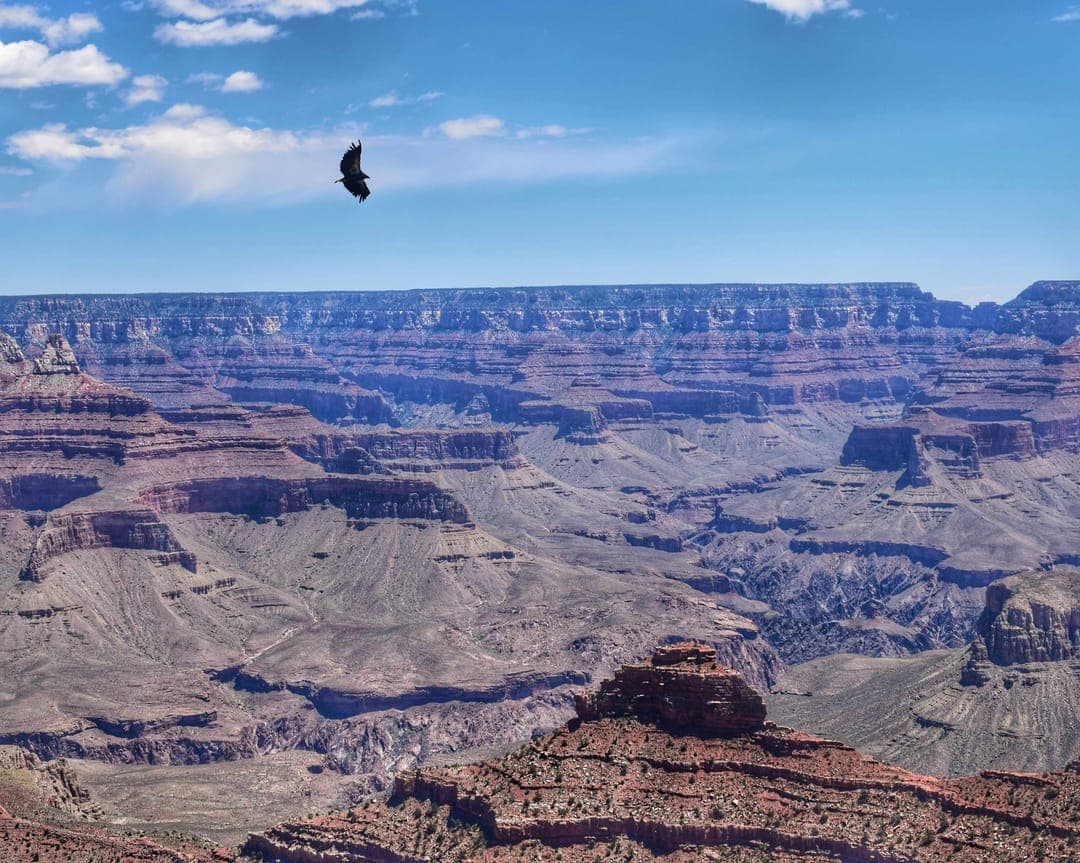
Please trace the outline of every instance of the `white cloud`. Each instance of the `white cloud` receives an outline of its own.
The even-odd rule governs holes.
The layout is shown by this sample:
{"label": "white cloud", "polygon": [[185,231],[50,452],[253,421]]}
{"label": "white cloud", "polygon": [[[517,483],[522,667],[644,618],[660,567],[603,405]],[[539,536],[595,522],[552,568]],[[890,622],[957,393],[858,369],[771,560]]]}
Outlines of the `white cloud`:
{"label": "white cloud", "polygon": [[380,108],[395,107],[432,102],[444,96],[444,91],[429,91],[414,97],[402,97],[397,90],[392,90],[387,93],[372,100],[369,104],[371,108]]}
{"label": "white cloud", "polygon": [[360,11],[353,13],[350,17],[352,21],[381,19],[385,17],[385,13],[381,10],[377,9],[361,9]]}
{"label": "white cloud", "polygon": [[160,13],[166,16],[192,19],[198,21],[208,21],[219,17],[227,10],[211,7],[197,0],[155,0],[154,5]]}
{"label": "white cloud", "polygon": [[87,13],[77,13],[50,23],[42,30],[48,44],[55,46],[79,44],[89,35],[104,29],[95,15]]}
{"label": "white cloud", "polygon": [[252,18],[230,23],[221,18],[200,22],[183,20],[161,25],[155,29],[154,36],[160,42],[186,47],[219,46],[231,46],[244,43],[268,41],[278,34],[277,25],[269,24],[262,24]]}
{"label": "white cloud", "polygon": [[243,70],[239,70],[227,76],[218,73],[204,72],[192,74],[187,77],[186,83],[198,83],[208,90],[215,90],[225,93],[237,93],[252,92],[263,89],[266,85],[256,73]]}
{"label": "white cloud", "polygon": [[148,102],[161,102],[164,97],[164,91],[169,82],[164,77],[157,75],[141,75],[132,79],[132,88],[125,96],[125,102],[129,107]]}
{"label": "white cloud", "polygon": [[78,49],[52,53],[45,44],[31,41],[8,43],[0,42],[0,88],[23,89],[62,84],[73,85],[113,85],[127,77],[128,71],[122,66],[113,62],[94,45],[88,45]]}
{"label": "white cloud", "polygon": [[861,17],[861,10],[853,9],[849,0],[749,0],[749,2],[765,6],[784,15],[790,20],[805,22],[815,15],[833,12],[840,12],[849,17]]}
{"label": "white cloud", "polygon": [[460,140],[478,137],[485,137],[500,136],[506,133],[505,124],[502,119],[488,115],[479,115],[468,118],[461,118],[449,120],[439,124],[438,129],[447,137],[456,140]]}
{"label": "white cloud", "polygon": [[[330,14],[341,9],[364,7],[370,0],[205,0],[154,0],[153,4],[164,16],[192,19],[198,21],[207,21],[228,15],[256,15],[282,20],[293,18]],[[355,15],[369,14],[363,17],[382,17],[380,10],[362,10]]]}
{"label": "white cloud", "polygon": [[179,200],[188,202],[218,197],[242,187],[248,179],[257,185],[259,171],[253,168],[250,158],[295,153],[317,141],[315,136],[235,125],[195,105],[177,104],[147,124],[111,130],[92,127],[73,130],[61,124],[53,124],[12,135],[7,141],[8,153],[28,160],[61,163],[95,159],[122,163],[123,169],[114,179],[114,188],[137,187],[150,192],[153,186]]}
{"label": "white cloud", "polygon": [[57,47],[77,44],[83,41],[88,35],[104,30],[96,15],[86,13],[75,13],[65,18],[51,19],[44,16],[34,7],[25,5],[9,6],[0,4],[0,28],[30,29],[40,32],[50,47]]}
{"label": "white cloud", "polygon": [[[243,127],[194,105],[177,105],[145,124],[116,129],[83,128],[49,125],[15,134],[7,139],[7,152],[24,160],[63,164],[96,161],[106,169],[104,194],[112,201],[125,204],[182,205],[208,201],[252,201],[273,205],[341,194],[333,182],[342,150],[364,130],[352,124],[332,130],[296,131]],[[365,169],[372,174],[375,193],[473,183],[533,183],[568,178],[643,174],[671,162],[670,154],[682,143],[676,139],[643,139],[621,142],[603,142],[582,138],[518,138],[511,135],[452,138],[431,135],[387,136],[365,135]],[[87,183],[96,174],[86,170]]]}
{"label": "white cloud", "polygon": [[23,177],[32,175],[33,171],[27,168],[16,167],[0,166],[0,176],[14,176]]}
{"label": "white cloud", "polygon": [[261,90],[265,85],[256,73],[239,69],[225,78],[220,88],[222,93],[247,93]]}
{"label": "white cloud", "polygon": [[1080,6],[1073,6],[1063,13],[1053,18],[1053,21],[1065,23],[1080,21]]}

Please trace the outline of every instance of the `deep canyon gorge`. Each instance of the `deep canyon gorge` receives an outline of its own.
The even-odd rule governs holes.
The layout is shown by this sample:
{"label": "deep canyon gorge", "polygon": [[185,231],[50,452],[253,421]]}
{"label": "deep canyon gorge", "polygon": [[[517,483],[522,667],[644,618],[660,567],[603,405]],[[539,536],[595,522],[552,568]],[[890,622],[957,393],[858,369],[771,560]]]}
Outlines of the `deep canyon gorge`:
{"label": "deep canyon gorge", "polygon": [[[1074,786],[1080,685],[1080,282],[1037,282],[1006,304],[940,301],[911,284],[624,286],[334,293],[328,292],[0,297],[0,738],[17,773],[88,822],[197,835],[237,848],[252,831],[268,843],[319,842],[333,826],[383,838],[376,860],[481,859],[496,826],[523,848],[578,846],[606,835],[633,859],[683,859],[712,803],[673,831],[643,824],[633,788],[620,824],[598,825],[579,812],[570,833],[550,842],[553,739],[574,751],[564,773],[588,787],[608,787],[626,741],[671,782],[675,796],[705,758],[758,764],[822,796],[775,859],[931,860],[947,846],[975,861],[963,819],[1026,832],[1066,854],[1076,830],[1064,808],[1039,821],[1024,796]],[[654,746],[689,746],[678,759],[650,752],[635,709],[586,709],[580,699],[625,666],[688,638],[714,652],[672,659],[672,665],[730,666],[762,705],[738,699],[733,755],[668,728]],[[888,817],[878,797],[898,784],[921,821],[893,850],[873,837]],[[810,829],[815,817],[856,807],[874,840]],[[820,778],[862,763],[877,784],[847,789]],[[400,838],[414,819],[432,825],[428,858]],[[739,821],[740,829],[776,832],[779,802]],[[382,791],[396,800],[313,822],[303,816],[347,807]],[[740,769],[728,795],[758,794],[759,770]],[[145,858],[122,846],[117,861],[213,852],[143,847]],[[498,774],[510,784],[501,802],[482,799]],[[764,840],[728,825],[732,849]],[[387,835],[365,825],[377,817],[396,824]],[[765,860],[736,849],[716,860]],[[812,781],[792,766],[806,750]]]}

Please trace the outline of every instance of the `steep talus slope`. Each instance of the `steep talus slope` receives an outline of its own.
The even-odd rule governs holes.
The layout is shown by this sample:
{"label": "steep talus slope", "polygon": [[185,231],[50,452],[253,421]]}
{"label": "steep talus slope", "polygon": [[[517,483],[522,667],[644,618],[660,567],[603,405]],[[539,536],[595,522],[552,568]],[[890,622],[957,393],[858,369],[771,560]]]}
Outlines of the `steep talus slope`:
{"label": "steep talus slope", "polygon": [[399,775],[390,800],[272,828],[251,836],[244,849],[276,863],[345,863],[586,860],[745,861],[841,860],[892,863],[949,859],[960,861],[1069,859],[1076,842],[1080,776],[1074,769],[1039,776],[995,773],[951,781],[930,778],[877,762],[844,746],[773,725],[766,720],[760,697],[733,673],[717,664],[711,650],[689,644],[658,650],[648,662],[625,667],[597,693],[578,698],[578,717],[561,729],[501,758],[465,767],[431,767]]}

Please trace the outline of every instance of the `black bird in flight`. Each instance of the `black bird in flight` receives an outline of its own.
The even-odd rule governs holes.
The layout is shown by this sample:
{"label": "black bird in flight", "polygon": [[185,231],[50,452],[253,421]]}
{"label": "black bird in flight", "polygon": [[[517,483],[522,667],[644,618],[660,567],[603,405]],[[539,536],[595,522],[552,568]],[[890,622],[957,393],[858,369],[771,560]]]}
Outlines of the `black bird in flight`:
{"label": "black bird in flight", "polygon": [[361,144],[358,140],[344,154],[340,163],[340,171],[344,176],[334,182],[343,183],[345,187],[361,204],[371,193],[366,181],[370,177],[361,170]]}

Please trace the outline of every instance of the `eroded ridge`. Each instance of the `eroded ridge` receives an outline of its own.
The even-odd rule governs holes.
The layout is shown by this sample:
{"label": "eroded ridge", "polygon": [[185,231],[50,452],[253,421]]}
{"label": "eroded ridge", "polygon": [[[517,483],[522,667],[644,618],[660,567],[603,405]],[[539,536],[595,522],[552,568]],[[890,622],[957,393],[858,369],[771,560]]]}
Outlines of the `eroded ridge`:
{"label": "eroded ridge", "polygon": [[1072,860],[1080,829],[1080,773],[1073,769],[1041,776],[995,773],[947,782],[886,765],[839,744],[767,723],[760,699],[735,673],[718,665],[708,647],[685,644],[659,649],[649,662],[626,666],[594,694],[577,698],[578,719],[505,757],[466,767],[427,768],[399,775],[390,800],[280,826],[250,837],[245,850],[282,863],[347,863],[586,860],[836,861],[899,863],[910,861]]}

